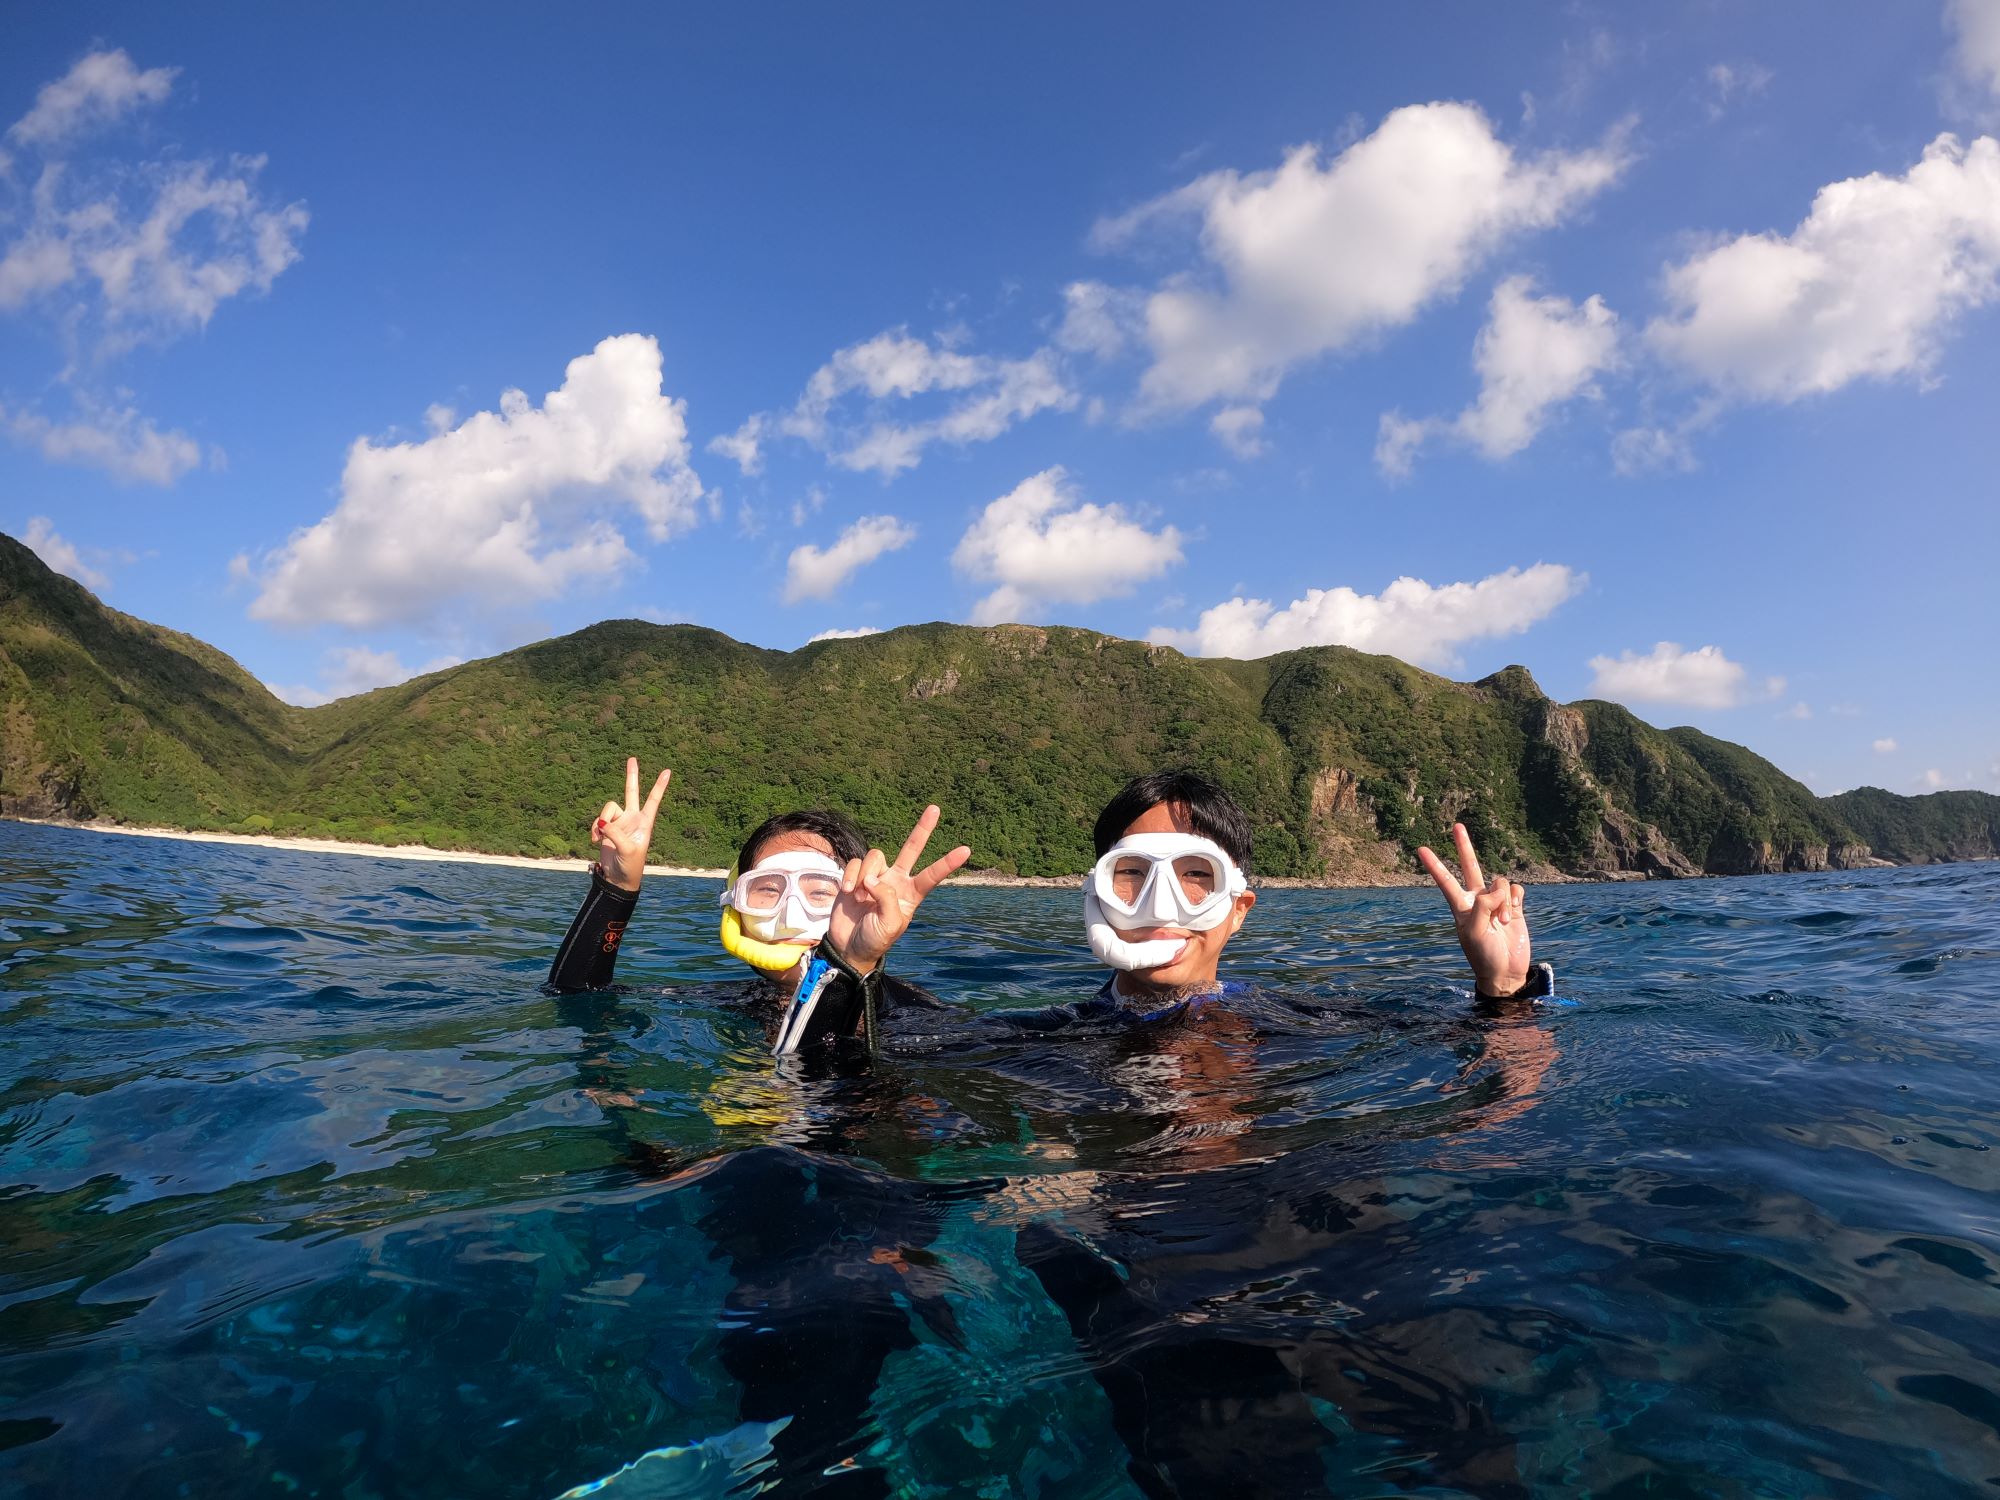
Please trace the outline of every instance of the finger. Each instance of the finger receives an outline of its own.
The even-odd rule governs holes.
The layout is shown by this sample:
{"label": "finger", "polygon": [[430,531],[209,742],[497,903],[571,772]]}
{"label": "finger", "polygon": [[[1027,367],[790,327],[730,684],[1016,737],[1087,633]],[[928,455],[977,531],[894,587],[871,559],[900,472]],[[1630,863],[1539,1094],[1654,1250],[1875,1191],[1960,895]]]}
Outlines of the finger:
{"label": "finger", "polygon": [[1510,905],[1517,914],[1523,909],[1525,893],[1524,889],[1519,883],[1509,883]]}
{"label": "finger", "polygon": [[607,801],[600,813],[598,823],[607,828],[616,822],[623,812],[618,803]]}
{"label": "finger", "polygon": [[922,854],[939,821],[940,809],[935,805],[928,805],[901,847],[894,866],[908,874]]}
{"label": "finger", "polygon": [[860,884],[872,888],[876,881],[889,867],[887,858],[879,848],[871,848],[862,862],[860,874]]}
{"label": "finger", "polygon": [[924,899],[939,885],[956,873],[969,859],[971,851],[969,846],[959,846],[940,858],[914,877],[913,884],[918,900]]}
{"label": "finger", "polygon": [[1455,823],[1452,830],[1459,861],[1466,888],[1470,890],[1481,890],[1487,885],[1470,837],[1462,823]]}
{"label": "finger", "polygon": [[853,892],[859,881],[863,861],[857,857],[846,861],[842,876],[841,889],[844,894]]}
{"label": "finger", "polygon": [[649,825],[655,818],[664,793],[668,786],[672,774],[670,770],[662,769],[643,807],[643,819]]}
{"label": "finger", "polygon": [[1510,924],[1514,913],[1509,894],[1509,883],[1496,874],[1491,880],[1482,897],[1482,903],[1490,905],[1492,919],[1503,926]]}
{"label": "finger", "polygon": [[1456,913],[1472,906],[1472,899],[1435,853],[1427,847],[1421,847],[1417,852],[1418,860]]}
{"label": "finger", "polygon": [[625,808],[636,810],[640,805],[639,776],[639,760],[635,757],[628,757],[626,765],[626,779]]}

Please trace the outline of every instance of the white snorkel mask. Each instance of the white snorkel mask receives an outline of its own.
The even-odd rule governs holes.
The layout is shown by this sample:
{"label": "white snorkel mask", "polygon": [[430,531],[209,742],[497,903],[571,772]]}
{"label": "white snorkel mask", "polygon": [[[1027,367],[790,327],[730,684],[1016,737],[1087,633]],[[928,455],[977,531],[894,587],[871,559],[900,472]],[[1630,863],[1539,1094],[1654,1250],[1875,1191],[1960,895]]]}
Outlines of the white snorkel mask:
{"label": "white snorkel mask", "polygon": [[719,904],[736,912],[743,933],[762,943],[814,945],[826,934],[840,888],[844,866],[827,854],[807,850],[775,854],[736,878],[722,893]]}
{"label": "white snorkel mask", "polygon": [[1084,915],[1091,952],[1104,964],[1126,972],[1162,967],[1178,960],[1188,944],[1184,937],[1133,941],[1118,934],[1155,927],[1179,927],[1191,932],[1208,932],[1230,918],[1236,898],[1248,890],[1247,879],[1231,857],[1213,840],[1174,832],[1127,835],[1101,857],[1084,883]]}

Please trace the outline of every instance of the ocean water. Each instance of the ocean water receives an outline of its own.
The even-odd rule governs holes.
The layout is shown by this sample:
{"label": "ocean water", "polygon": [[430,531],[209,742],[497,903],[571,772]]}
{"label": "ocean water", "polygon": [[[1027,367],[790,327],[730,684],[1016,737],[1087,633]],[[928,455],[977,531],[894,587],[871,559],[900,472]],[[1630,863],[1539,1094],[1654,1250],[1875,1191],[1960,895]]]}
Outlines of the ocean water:
{"label": "ocean water", "polygon": [[1179,1025],[1026,1036],[981,1016],[1086,994],[1095,984],[1069,892],[944,890],[892,965],[961,1008],[903,1033],[872,1070],[780,1071],[711,931],[708,883],[654,881],[626,940],[618,994],[552,999],[537,990],[583,877],[176,843],[0,823],[0,1493],[28,1496],[449,1496],[996,1495],[1950,1496],[2000,1489],[1999,865],[1532,891],[1528,912],[1566,1003],[1475,1007],[1431,892],[1267,892],[1224,963],[1244,991]]}

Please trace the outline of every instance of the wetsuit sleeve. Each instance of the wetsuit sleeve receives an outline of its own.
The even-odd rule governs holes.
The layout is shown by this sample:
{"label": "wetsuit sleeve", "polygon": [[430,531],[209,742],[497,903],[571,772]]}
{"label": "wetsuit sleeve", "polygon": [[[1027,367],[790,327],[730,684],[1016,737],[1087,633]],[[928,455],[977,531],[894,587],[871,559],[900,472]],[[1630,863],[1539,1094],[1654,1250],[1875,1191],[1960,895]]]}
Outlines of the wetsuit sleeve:
{"label": "wetsuit sleeve", "polygon": [[605,880],[600,870],[593,869],[590,888],[557,952],[546,985],[558,993],[607,988],[612,982],[618,947],[638,899],[638,893],[622,890]]}
{"label": "wetsuit sleeve", "polygon": [[[1523,987],[1513,995],[1507,998],[1518,1000],[1538,999],[1552,997],[1555,991],[1553,966],[1546,963],[1537,963],[1532,965]],[[1475,986],[1475,997],[1482,999],[1495,999],[1500,997],[1486,995]]]}

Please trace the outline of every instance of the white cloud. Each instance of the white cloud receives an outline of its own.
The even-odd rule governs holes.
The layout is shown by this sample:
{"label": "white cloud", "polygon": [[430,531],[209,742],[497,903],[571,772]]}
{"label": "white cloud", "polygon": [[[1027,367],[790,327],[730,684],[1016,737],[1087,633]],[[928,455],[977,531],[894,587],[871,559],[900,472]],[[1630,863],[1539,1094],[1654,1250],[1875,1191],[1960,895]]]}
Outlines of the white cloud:
{"label": "white cloud", "polygon": [[1718,63],[1710,67],[1706,74],[1707,94],[1706,107],[1711,120],[1719,119],[1738,102],[1762,94],[1775,76],[1770,69],[1754,61],[1736,63]]}
{"label": "white cloud", "polygon": [[1947,0],[1947,22],[1956,39],[1955,63],[1963,75],[1996,96],[2000,96],[2000,0]]}
{"label": "white cloud", "polygon": [[1888,754],[1896,752],[1898,748],[1898,742],[1893,738],[1885,737],[1876,739],[1872,743],[1873,750],[1879,754]]}
{"label": "white cloud", "polygon": [[988,505],[956,546],[952,563],[961,573],[999,585],[973,608],[972,623],[991,624],[1022,620],[1050,604],[1087,603],[1128,593],[1138,584],[1161,574],[1182,560],[1181,534],[1171,525],[1150,532],[1120,506],[1082,502],[1062,467],[1055,467],[1032,476]]}
{"label": "white cloud", "polygon": [[1064,287],[1065,313],[1054,340],[1061,349],[1106,360],[1119,356],[1143,335],[1145,294],[1133,290],[1113,287],[1098,281],[1079,281]]}
{"label": "white cloud", "polygon": [[826,492],[819,484],[809,485],[804,497],[794,502],[791,511],[791,523],[794,528],[802,527],[811,516],[818,513],[823,507],[826,499]]}
{"label": "white cloud", "polygon": [[38,448],[45,459],[54,462],[101,469],[120,481],[169,485],[201,463],[202,451],[197,441],[180,431],[162,431],[132,408],[102,408],[80,394],[74,397],[78,419],[59,423],[35,412],[0,410],[0,424],[15,441]]}
{"label": "white cloud", "polygon": [[1939,769],[1932,768],[1925,770],[1917,780],[1917,784],[1926,790],[1940,790],[1946,785],[1946,779]]}
{"label": "white cloud", "polygon": [[904,547],[917,536],[916,530],[891,515],[863,516],[843,530],[832,546],[823,549],[809,543],[793,550],[788,559],[784,601],[789,604],[807,598],[830,598],[854,572],[886,553]]}
{"label": "white cloud", "polygon": [[0,314],[32,310],[45,316],[65,361],[54,382],[66,389],[75,410],[63,416],[18,411],[0,416],[13,439],[39,447],[50,461],[97,466],[124,480],[169,484],[201,460],[200,447],[182,432],[162,432],[121,394],[112,400],[92,388],[103,362],[145,342],[162,343],[207,326],[222,303],[269,288],[298,258],[309,215],[301,202],[275,206],[258,194],[262,157],[235,155],[220,163],[169,150],[149,159],[75,155],[77,140],[169,95],[177,69],[139,70],[123,51],[97,51],[41,90],[32,109],[5,133],[20,157],[0,156]]}
{"label": "white cloud", "polygon": [[[703,490],[689,460],[683,402],[663,394],[661,349],[651,335],[627,334],[608,338],[567,366],[563,385],[536,407],[520,389],[504,392],[497,412],[480,412],[422,442],[377,445],[362,437],[350,447],[334,511],[291,537],[265,565],[252,616],[291,625],[334,623],[358,628],[422,620],[459,601],[507,607],[559,595],[578,581],[616,573],[633,559],[624,537],[602,513],[626,508],[640,515],[655,542],[695,523]],[[558,531],[553,542],[543,536],[545,519]]]}
{"label": "white cloud", "polygon": [[299,707],[313,707],[463,664],[461,657],[444,655],[415,668],[405,667],[396,652],[356,646],[330,649],[322,658],[320,686],[266,684],[276,696]]}
{"label": "white cloud", "polygon": [[1309,646],[1343,645],[1440,669],[1457,664],[1459,647],[1474,640],[1518,634],[1543,619],[1582,589],[1588,578],[1562,565],[1539,563],[1525,569],[1513,568],[1477,581],[1434,586],[1416,578],[1399,577],[1378,595],[1363,595],[1350,588],[1311,589],[1281,610],[1266,600],[1238,597],[1203,611],[1193,630],[1154,629],[1148,639],[1201,655],[1250,659]]}
{"label": "white cloud", "polygon": [[1813,719],[1813,713],[1809,705],[1802,700],[1794,703],[1779,716],[1783,718],[1796,721],[1807,721]]}
{"label": "white cloud", "polygon": [[727,458],[735,462],[745,476],[755,476],[763,471],[762,440],[768,421],[766,414],[757,413],[746,419],[734,433],[716,436],[707,444],[707,451]]}
{"label": "white cloud", "polygon": [[28,114],[8,128],[7,138],[25,145],[45,148],[109,122],[141,106],[159,103],[167,97],[179,69],[157,68],[140,72],[122,49],[87,54],[62,78],[43,86]]}
{"label": "white cloud", "polygon": [[265,164],[262,157],[234,157],[225,168],[206,161],[145,163],[96,185],[57,162],[45,166],[30,196],[27,219],[0,252],[0,312],[55,298],[53,312],[64,326],[95,327],[102,353],[114,353],[146,339],[161,340],[206,326],[221,303],[249,291],[267,292],[278,276],[296,262],[309,215],[301,203],[272,207],[258,195],[255,183]]}
{"label": "white cloud", "polygon": [[1666,704],[1715,710],[1732,708],[1755,696],[1778,697],[1785,686],[1783,677],[1769,677],[1754,685],[1745,667],[1711,644],[1689,652],[1673,642],[1658,642],[1651,652],[1642,655],[1629,649],[1616,658],[1600,654],[1588,662],[1595,675],[1590,690],[1593,695],[1629,704]]}
{"label": "white cloud", "polygon": [[1219,170],[1097,227],[1092,238],[1101,248],[1124,245],[1177,221],[1195,218],[1204,269],[1219,285],[1175,275],[1153,292],[1145,307],[1145,336],[1154,360],[1140,383],[1142,409],[1180,411],[1215,399],[1252,404],[1270,397],[1289,368],[1412,321],[1431,302],[1452,294],[1496,248],[1515,234],[1556,224],[1617,178],[1626,158],[1615,140],[1593,150],[1518,158],[1477,108],[1462,103],[1433,103],[1396,109],[1373,133],[1325,161],[1318,146],[1296,147],[1276,169],[1247,175]]}
{"label": "white cloud", "polygon": [[1666,292],[1673,311],[1650,324],[1646,335],[1659,354],[1717,390],[1739,399],[1784,402],[1837,389],[1859,378],[1928,377],[1947,338],[1965,313],[1992,300],[2000,286],[2000,141],[1982,136],[1967,146],[1951,135],[1940,135],[1901,178],[1875,173],[1820,188],[1808,215],[1789,235],[1747,234],[1720,242],[1666,269]]}
{"label": "white cloud", "polygon": [[819,632],[809,637],[807,644],[828,640],[861,638],[882,633],[879,627],[864,626],[850,629],[830,629]]}
{"label": "white cloud", "polygon": [[1474,363],[1481,380],[1480,396],[1454,419],[1409,420],[1394,412],[1381,418],[1376,455],[1377,466],[1393,477],[1407,476],[1418,448],[1429,436],[1447,436],[1469,444],[1489,460],[1499,461],[1521,451],[1533,441],[1559,406],[1579,396],[1596,396],[1595,378],[1616,364],[1618,339],[1617,316],[1595,295],[1579,305],[1559,296],[1534,297],[1531,278],[1516,275],[1500,282],[1491,298],[1488,318],[1475,343]]}
{"label": "white cloud", "polygon": [[[1017,360],[960,352],[943,336],[933,345],[897,327],[838,351],[809,378],[804,391],[788,413],[754,413],[734,434],[711,441],[710,449],[735,459],[747,474],[761,470],[764,442],[773,431],[804,441],[847,470],[877,472],[887,478],[918,464],[927,446],[940,441],[960,446],[990,440],[1043,409],[1071,410],[1079,399],[1064,380],[1054,351],[1046,348]],[[953,396],[940,415],[910,423],[882,416],[886,404],[935,395]],[[849,401],[857,396],[866,402],[865,413],[856,413]]]}
{"label": "white cloud", "polygon": [[108,589],[111,581],[107,575],[85,562],[75,546],[56,532],[50,518],[38,516],[29,519],[22,541],[53,570],[69,577],[100,595]]}
{"label": "white cloud", "polygon": [[1248,460],[1261,456],[1265,449],[1262,433],[1264,418],[1263,412],[1255,406],[1236,406],[1219,409],[1211,419],[1210,428],[1215,437],[1237,457]]}

